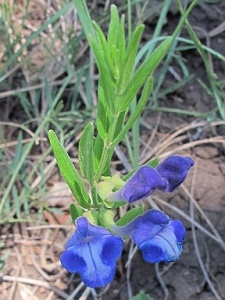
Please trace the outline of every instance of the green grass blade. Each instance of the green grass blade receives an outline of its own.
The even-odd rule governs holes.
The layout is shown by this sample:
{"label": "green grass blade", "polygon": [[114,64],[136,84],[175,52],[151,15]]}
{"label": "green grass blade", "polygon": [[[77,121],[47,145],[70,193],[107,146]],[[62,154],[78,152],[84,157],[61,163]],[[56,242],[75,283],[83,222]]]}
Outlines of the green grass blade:
{"label": "green grass blade", "polygon": [[[164,0],[164,3],[158,19],[157,24],[152,37],[151,40],[153,40],[158,37],[160,37],[162,28],[164,25],[165,21],[167,18],[167,16],[171,2],[171,0]],[[154,48],[154,47],[153,43],[148,49],[147,57],[149,57],[151,54]]]}
{"label": "green grass blade", "polygon": [[[30,35],[25,42],[19,49],[16,53],[11,56],[0,71],[0,75],[6,70],[7,70],[12,63],[21,55],[25,48],[29,46],[35,38],[39,36],[39,34],[45,30],[50,24],[52,24],[63,15],[71,8],[71,3],[67,4],[53,16],[42,25],[39,28],[39,29]],[[4,78],[0,78],[0,82],[5,79],[5,76],[2,77]]]}

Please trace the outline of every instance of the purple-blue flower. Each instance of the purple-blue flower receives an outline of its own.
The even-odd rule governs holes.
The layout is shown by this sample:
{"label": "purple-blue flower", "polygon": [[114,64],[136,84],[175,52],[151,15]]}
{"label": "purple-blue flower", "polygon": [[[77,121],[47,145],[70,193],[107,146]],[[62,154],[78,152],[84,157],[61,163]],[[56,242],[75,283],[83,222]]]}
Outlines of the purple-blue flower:
{"label": "purple-blue flower", "polygon": [[182,244],[185,234],[185,229],[183,225],[179,220],[175,220],[171,219],[164,213],[158,210],[150,210],[139,216],[129,223],[123,226],[115,226],[112,228],[115,233],[129,237],[135,242],[137,246],[142,252],[143,257],[146,261],[151,263],[168,262],[176,261],[180,255],[182,251]]}
{"label": "purple-blue flower", "polygon": [[172,155],[168,157],[157,166],[155,170],[159,173],[161,177],[166,179],[168,184],[167,183],[167,187],[165,191],[170,192],[174,191],[185,179],[187,175],[188,170],[194,165],[194,162],[192,158],[188,157],[184,157],[177,155]]}
{"label": "purple-blue flower", "polygon": [[73,235],[69,239],[66,245],[65,251],[60,255],[60,260],[64,268],[71,273],[79,273],[82,278],[82,281],[89,287],[93,288],[105,286],[113,280],[116,268],[116,259],[120,257],[123,247],[123,238],[113,235],[107,230],[102,227],[90,224],[85,217],[79,217],[76,221],[76,229]]}
{"label": "purple-blue flower", "polygon": [[175,190],[185,179],[187,175],[188,170],[192,167],[194,163],[191,157],[184,157],[176,155],[171,155],[159,164],[155,169],[147,165],[140,167],[134,174],[125,184],[121,189],[113,193],[109,196],[109,200],[114,201],[120,201],[124,200],[130,203],[145,198],[151,194],[156,190],[160,190],[166,192],[171,192]]}

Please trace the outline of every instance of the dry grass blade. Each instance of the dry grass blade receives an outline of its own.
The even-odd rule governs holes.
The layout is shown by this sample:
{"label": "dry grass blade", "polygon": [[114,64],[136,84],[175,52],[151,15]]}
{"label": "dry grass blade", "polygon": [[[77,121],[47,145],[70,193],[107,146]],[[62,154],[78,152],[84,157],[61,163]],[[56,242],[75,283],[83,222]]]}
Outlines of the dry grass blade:
{"label": "dry grass blade", "polygon": [[222,299],[216,290],[210,278],[203,261],[201,257],[201,254],[199,249],[198,242],[196,234],[196,231],[194,223],[194,204],[193,200],[194,186],[196,174],[197,166],[197,161],[196,163],[195,170],[193,174],[191,191],[190,204],[190,216],[193,221],[191,224],[193,241],[195,249],[195,252],[201,269],[203,274],[204,274],[205,279],[209,286],[213,294],[217,300],[222,300]]}
{"label": "dry grass blade", "polygon": [[6,275],[2,275],[1,277],[0,275],[0,281],[5,282],[3,281],[16,282],[14,281],[30,285],[32,285],[42,287],[51,290],[57,295],[61,297],[63,298],[61,299],[68,299],[68,296],[70,296],[56,287],[50,284],[45,281],[37,280],[28,278],[18,277]]}
{"label": "dry grass blade", "polygon": [[[163,158],[167,156],[184,150],[189,149],[198,145],[214,143],[220,143],[225,144],[225,137],[223,136],[217,136],[194,141],[191,141],[182,145],[177,146],[176,144],[177,142],[181,142],[183,140],[190,139],[190,135],[189,137],[188,133],[190,130],[207,126],[214,127],[225,124],[225,121],[220,121],[208,123],[204,121],[200,121],[202,122],[194,122],[177,129],[176,131],[165,138],[161,139],[157,144],[152,150],[146,151],[145,157],[140,160],[140,164],[144,164],[147,161],[151,159],[155,156],[159,158]],[[172,150],[167,150],[170,146]]]}
{"label": "dry grass blade", "polygon": [[[222,238],[221,236],[213,225],[209,218],[207,216],[204,212],[203,210],[192,195],[194,193],[190,193],[187,188],[183,185],[181,187],[189,198],[192,203],[197,209],[203,218],[206,222],[209,227],[210,227],[212,231],[218,239],[219,240],[221,241],[221,245],[223,246],[224,252],[225,250],[225,242]],[[197,160],[196,163],[194,164],[197,164]],[[198,166],[194,167],[197,168],[197,167]]]}
{"label": "dry grass blade", "polygon": [[164,206],[169,208],[170,209],[174,211],[179,215],[192,224],[193,223],[195,227],[196,227],[206,235],[208,236],[219,244],[224,250],[225,245],[224,242],[217,238],[216,236],[206,229],[200,224],[196,221],[191,219],[190,216],[189,216],[180,209],[169,203],[164,200],[160,199],[159,197],[153,196],[152,199]]}

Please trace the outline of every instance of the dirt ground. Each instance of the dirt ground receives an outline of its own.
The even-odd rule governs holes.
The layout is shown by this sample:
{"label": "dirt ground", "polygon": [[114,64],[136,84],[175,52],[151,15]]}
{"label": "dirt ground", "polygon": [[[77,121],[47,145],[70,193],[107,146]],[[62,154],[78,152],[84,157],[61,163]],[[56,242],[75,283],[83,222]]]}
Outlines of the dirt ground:
{"label": "dirt ground", "polygon": [[[157,193],[149,200],[174,218],[178,218],[184,222],[187,231],[182,255],[176,263],[155,266],[144,262],[140,253],[136,253],[132,261],[129,281],[134,295],[142,290],[149,294],[154,300],[202,300],[225,299],[225,225],[224,217],[225,213],[225,123],[217,119],[211,122],[178,114],[159,112],[150,112],[145,121],[153,130],[147,130],[143,124],[141,135],[142,147],[145,151],[143,161],[156,155],[163,157],[172,153],[178,153],[192,156],[195,161],[195,166],[189,174],[184,186],[171,194]],[[80,283],[78,276],[70,276],[61,266],[58,259],[69,233],[73,232],[73,226],[56,225],[48,214],[44,217],[52,227],[36,227],[32,224],[16,224],[4,226],[1,230],[1,235],[10,253],[5,265],[3,277],[0,276],[0,299],[12,299],[16,300],[31,299],[94,299],[89,290],[81,297],[84,287],[76,298],[67,298]],[[183,88],[177,92],[161,100],[160,105],[193,111],[207,112],[215,107],[215,101],[201,88],[196,79],[200,78],[206,82],[204,67],[196,51],[185,52],[185,58],[190,70],[196,77]],[[219,1],[215,3],[205,3],[195,8],[190,18],[190,23],[198,29],[199,34],[209,33],[211,47],[225,56],[225,25],[223,30],[212,31],[225,21],[225,1]],[[118,264],[118,269],[114,280],[101,299],[110,300],[129,299],[125,266],[131,245],[127,244],[124,249],[123,255]],[[164,32],[171,32],[175,26],[179,17],[176,7],[172,6],[169,13],[170,18],[165,23]],[[224,78],[225,66],[214,59],[214,67],[219,77]],[[179,214],[180,210],[198,223],[193,230],[190,220]],[[154,18],[146,23],[146,31],[151,34],[154,23]],[[174,79],[168,76],[168,80],[164,85],[169,86]],[[64,221],[68,219],[68,214],[65,210]],[[150,138],[151,145],[147,146]],[[202,35],[202,42],[206,40]],[[33,227],[29,231],[26,227]],[[188,36],[184,30],[183,35]]]}

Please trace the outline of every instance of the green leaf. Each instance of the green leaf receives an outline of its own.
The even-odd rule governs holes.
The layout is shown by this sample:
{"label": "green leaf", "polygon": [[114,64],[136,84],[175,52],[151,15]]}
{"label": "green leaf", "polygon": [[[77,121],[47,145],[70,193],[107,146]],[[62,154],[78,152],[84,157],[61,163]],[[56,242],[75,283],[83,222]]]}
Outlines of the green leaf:
{"label": "green leaf", "polygon": [[96,139],[95,137],[94,140],[94,171],[96,172],[99,166],[102,152],[103,151],[104,143],[104,142],[100,135],[97,135]]}
{"label": "green leaf", "polygon": [[123,128],[118,132],[118,130],[117,129],[118,134],[115,138],[115,139],[112,143],[113,147],[115,147],[124,137],[128,131],[129,130],[140,115],[143,110],[150,95],[153,87],[153,78],[151,75],[146,82],[143,89],[141,97],[139,100],[135,110],[131,115],[130,117]]}
{"label": "green leaf", "polygon": [[115,5],[111,5],[111,17],[109,26],[107,39],[109,47],[110,49],[115,43],[115,45],[117,44],[117,40],[119,32],[119,17],[117,7]]}
{"label": "green leaf", "polygon": [[[103,56],[105,60],[106,66],[107,64],[111,76],[113,80],[114,76],[114,68],[113,63],[111,57],[110,49],[105,37],[104,34],[101,29],[97,23],[93,21],[93,24],[97,34],[98,44],[99,49],[101,49],[101,51],[104,56]],[[97,54],[96,52],[95,54]],[[97,56],[96,57],[97,59]]]}
{"label": "green leaf", "polygon": [[93,26],[89,11],[87,6],[86,1],[80,0],[73,0],[74,3],[76,7],[77,12],[79,16],[79,18],[82,24],[82,27],[84,31],[90,45],[92,44],[92,42],[96,41],[95,31]]}
{"label": "green leaf", "polygon": [[[99,167],[103,162],[102,157],[102,155],[104,147],[104,140],[98,135],[94,140],[94,169],[95,173],[97,173],[98,173]],[[104,168],[102,168],[101,173],[96,176],[97,175],[95,174],[95,178],[96,182],[99,182],[100,177],[103,176],[108,176],[111,174],[110,169],[110,161],[113,154],[114,149],[111,147],[109,147],[107,153],[107,157],[104,162]]]}
{"label": "green leaf", "polygon": [[142,291],[140,291],[138,295],[137,293],[137,295],[132,297],[132,300],[153,300],[153,298],[152,298],[147,294],[146,294]]}
{"label": "green leaf", "polygon": [[142,214],[143,214],[144,210],[144,207],[143,206],[139,206],[139,207],[134,208],[125,213],[125,215],[120,218],[116,223],[117,226],[121,226],[125,225],[131,221],[138,216]]}
{"label": "green leaf", "polygon": [[[116,126],[114,134],[114,139],[116,139],[118,135],[120,135],[124,125],[124,122],[126,115],[127,112],[125,111],[121,113],[120,113],[116,123]],[[116,145],[115,143],[114,145]]]}
{"label": "green leaf", "polygon": [[109,125],[106,123],[102,122],[104,119],[109,120],[109,124],[113,118],[113,114],[115,111],[115,102],[114,97],[115,99],[114,84],[114,78],[112,73],[111,73],[109,65],[106,62],[105,58],[105,54],[103,50],[99,44],[94,44],[93,49],[97,63],[100,75],[99,82],[98,93],[99,91],[98,112],[98,118],[97,122],[98,130],[102,123],[103,123],[103,125],[100,129],[99,134],[101,134],[101,137],[104,138],[104,135],[108,130]]}
{"label": "green leaf", "polygon": [[158,158],[155,158],[151,160],[146,164],[148,165],[152,167],[152,168],[156,168],[158,166],[159,162]]}
{"label": "green leaf", "polygon": [[125,19],[124,14],[121,18],[119,32],[118,41],[119,57],[119,66],[121,66],[123,61],[124,61],[125,57],[126,44],[125,33]]}
{"label": "green leaf", "polygon": [[142,24],[137,27],[136,28],[131,37],[128,44],[127,51],[126,50],[124,61],[121,66],[121,76],[119,84],[118,82],[119,87],[119,89],[118,87],[119,92],[123,92],[127,85],[127,81],[128,83],[132,74],[137,53],[140,40],[141,37],[144,29],[144,25]]}
{"label": "green leaf", "polygon": [[167,52],[171,44],[172,40],[171,36],[170,38],[168,38],[159,45],[154,51],[149,58],[144,61],[143,63],[134,74],[131,79],[126,89],[122,95],[120,97],[120,103],[119,111],[121,112],[127,109],[130,103],[134,98],[137,94],[140,89],[147,79],[153,72],[154,70],[162,60]]}
{"label": "green leaf", "polygon": [[64,148],[61,144],[53,130],[49,130],[49,134],[48,134],[51,145],[59,168],[62,175],[72,192],[72,193],[80,205],[84,208],[90,208],[90,199],[82,180],[80,176],[72,162],[68,154]]}
{"label": "green leaf", "polygon": [[81,207],[77,206],[73,203],[71,203],[70,208],[69,207],[71,217],[73,222],[75,222],[75,221],[78,217],[82,215],[83,211]]}
{"label": "green leaf", "polygon": [[79,143],[78,156],[82,175],[88,180],[91,186],[93,186],[94,169],[93,146],[93,142],[94,126],[91,122],[86,125],[84,129]]}
{"label": "green leaf", "polygon": [[114,201],[113,207],[112,205],[111,209],[115,209],[121,206],[123,206],[128,203],[125,201],[116,201],[115,203]]}
{"label": "green leaf", "polygon": [[105,139],[106,136],[110,126],[110,110],[108,106],[107,101],[105,97],[104,91],[101,82],[101,78],[99,83],[98,90],[98,109],[97,124],[97,128],[99,136],[103,139]]}

